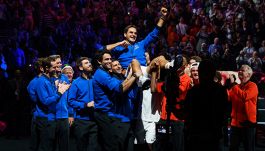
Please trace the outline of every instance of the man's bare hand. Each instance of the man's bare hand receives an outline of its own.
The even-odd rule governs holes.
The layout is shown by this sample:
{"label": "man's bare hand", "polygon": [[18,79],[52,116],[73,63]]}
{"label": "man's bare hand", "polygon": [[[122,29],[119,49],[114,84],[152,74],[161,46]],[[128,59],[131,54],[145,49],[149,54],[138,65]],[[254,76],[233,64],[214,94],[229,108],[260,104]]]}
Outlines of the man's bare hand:
{"label": "man's bare hand", "polygon": [[69,117],[68,120],[69,125],[72,126],[73,122],[74,122],[74,118],[73,117]]}
{"label": "man's bare hand", "polygon": [[234,83],[235,81],[234,76],[233,78],[233,74],[229,74],[229,78],[231,83]]}
{"label": "man's bare hand", "polygon": [[163,7],[162,7],[160,11],[160,12],[164,18],[165,17],[166,17],[168,13],[168,12],[167,8]]}
{"label": "man's bare hand", "polygon": [[149,66],[150,66],[150,69],[151,71],[158,70],[160,66],[159,65],[159,60],[160,59],[156,58],[152,60]]}
{"label": "man's bare hand", "polygon": [[87,107],[94,107],[94,101],[90,101],[92,102],[87,103]]}
{"label": "man's bare hand", "polygon": [[66,92],[64,91],[67,91],[69,89],[70,85],[71,84],[62,83],[58,83],[58,92],[62,94]]}
{"label": "man's bare hand", "polygon": [[120,46],[124,47],[125,48],[126,48],[131,44],[126,40],[124,40],[120,42],[119,45]]}
{"label": "man's bare hand", "polygon": [[162,56],[160,56],[156,58],[158,61],[161,68],[165,68],[165,66],[169,61],[164,58],[166,57]]}

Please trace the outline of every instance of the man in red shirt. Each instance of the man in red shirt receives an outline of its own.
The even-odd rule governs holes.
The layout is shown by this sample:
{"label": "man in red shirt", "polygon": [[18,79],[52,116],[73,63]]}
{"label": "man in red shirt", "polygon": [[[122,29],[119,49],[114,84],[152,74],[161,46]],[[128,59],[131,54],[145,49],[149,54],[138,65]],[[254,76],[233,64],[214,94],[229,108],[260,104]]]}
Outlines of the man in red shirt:
{"label": "man in red shirt", "polygon": [[[232,119],[231,124],[231,128],[230,151],[237,151],[239,147],[241,142],[243,142],[245,151],[255,151],[255,133],[256,115],[257,111],[256,108],[257,104],[258,90],[257,85],[253,82],[250,81],[251,75],[252,77],[253,72],[250,66],[246,65],[242,65],[238,74],[239,80],[240,78],[241,83],[235,85],[228,91],[229,95],[229,99],[232,103],[232,110],[231,117]],[[229,78],[232,79],[234,78]]]}

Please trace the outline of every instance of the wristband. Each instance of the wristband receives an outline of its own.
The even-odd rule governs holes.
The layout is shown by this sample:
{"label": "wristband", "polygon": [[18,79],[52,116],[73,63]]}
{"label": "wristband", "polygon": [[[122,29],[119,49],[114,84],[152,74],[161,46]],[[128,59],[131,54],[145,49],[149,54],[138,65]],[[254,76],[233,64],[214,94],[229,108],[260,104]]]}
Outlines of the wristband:
{"label": "wristband", "polygon": [[135,72],[134,74],[133,72],[132,76],[136,78],[138,78]]}
{"label": "wristband", "polygon": [[165,16],[161,16],[160,19],[164,21],[166,21],[166,20]]}
{"label": "wristband", "polygon": [[62,93],[58,91],[57,90],[57,94],[60,96],[62,96]]}

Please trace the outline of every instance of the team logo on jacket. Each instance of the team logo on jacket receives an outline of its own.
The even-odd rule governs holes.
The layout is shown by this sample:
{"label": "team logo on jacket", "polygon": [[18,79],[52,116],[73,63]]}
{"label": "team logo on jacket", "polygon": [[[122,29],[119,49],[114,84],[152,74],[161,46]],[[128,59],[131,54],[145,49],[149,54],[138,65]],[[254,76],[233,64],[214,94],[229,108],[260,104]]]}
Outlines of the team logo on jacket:
{"label": "team logo on jacket", "polygon": [[134,45],[134,50],[138,49],[139,47],[139,45]]}

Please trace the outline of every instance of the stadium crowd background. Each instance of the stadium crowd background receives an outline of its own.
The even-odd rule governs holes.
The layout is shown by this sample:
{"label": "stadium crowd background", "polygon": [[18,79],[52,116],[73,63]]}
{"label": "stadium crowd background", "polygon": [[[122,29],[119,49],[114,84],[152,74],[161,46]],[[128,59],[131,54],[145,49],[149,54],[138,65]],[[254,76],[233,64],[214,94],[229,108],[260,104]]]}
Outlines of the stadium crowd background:
{"label": "stadium crowd background", "polygon": [[30,127],[31,107],[28,95],[26,91],[26,87],[34,75],[33,65],[38,57],[45,57],[54,54],[59,54],[62,58],[63,64],[68,64],[75,67],[75,60],[81,56],[94,57],[96,51],[105,45],[123,40],[123,28],[130,24],[135,24],[138,28],[138,40],[144,38],[153,28],[159,16],[158,11],[162,6],[167,6],[170,10],[166,25],[161,33],[160,39],[148,49],[152,59],[162,53],[171,56],[176,53],[180,53],[189,57],[197,55],[203,59],[210,58],[214,59],[218,70],[223,71],[235,71],[243,64],[249,64],[255,72],[254,81],[261,87],[260,95],[264,95],[265,47],[265,2],[261,0],[164,0],[47,0],[0,0],[0,104],[0,120],[7,121],[8,125],[5,133],[11,136],[18,136],[29,135]]}

